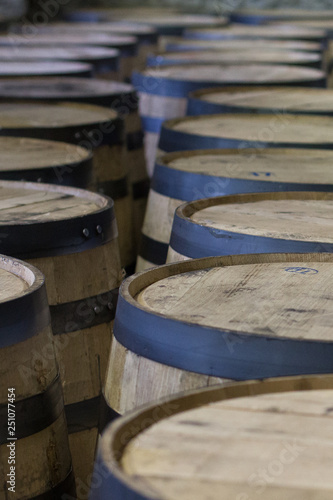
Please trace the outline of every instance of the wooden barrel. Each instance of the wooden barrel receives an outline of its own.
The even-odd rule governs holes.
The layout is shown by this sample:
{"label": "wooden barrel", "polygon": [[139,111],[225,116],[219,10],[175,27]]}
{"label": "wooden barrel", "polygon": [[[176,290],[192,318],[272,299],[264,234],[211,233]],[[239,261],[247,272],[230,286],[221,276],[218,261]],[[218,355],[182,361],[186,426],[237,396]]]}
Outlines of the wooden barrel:
{"label": "wooden barrel", "polygon": [[332,297],[330,282],[333,272],[333,255],[328,253],[310,254],[287,253],[226,256],[189,260],[155,268],[128,278],[121,286],[114,327],[114,333],[104,392],[105,400],[114,413],[121,414],[161,397],[186,390],[208,386],[232,379],[241,380],[282,376],[333,372]]}
{"label": "wooden barrel", "polygon": [[164,122],[162,127],[159,145],[160,150],[165,152],[182,151],[197,149],[237,148],[243,150],[250,149],[254,151],[268,147],[303,147],[311,149],[333,149],[333,136],[329,128],[333,125],[333,118],[328,116],[319,116],[277,113],[273,114],[265,114],[259,115],[255,113],[203,115],[192,117],[181,118]]}
{"label": "wooden barrel", "polygon": [[41,182],[55,184],[60,184],[82,188],[87,188],[92,187],[93,181],[93,164],[92,153],[86,149],[81,147],[66,143],[44,140],[16,137],[0,137],[0,148],[1,152],[0,161],[0,178],[3,180],[19,180],[31,182]]}
{"label": "wooden barrel", "polygon": [[333,395],[333,375],[321,376],[306,376],[245,382],[231,385],[193,391],[160,401],[151,406],[140,409],[120,419],[107,429],[102,439],[99,456],[94,473],[94,487],[91,491],[91,500],[119,500],[124,498],[158,500],[188,499],[197,500],[217,500],[229,498],[240,500],[252,499],[262,495],[266,500],[302,500],[306,498],[317,500],[328,500],[333,496],[332,465],[331,460],[333,445],[331,434],[331,409],[330,402]]}
{"label": "wooden barrel", "polygon": [[[181,38],[170,38],[166,37],[159,40],[159,49],[169,51],[179,51],[210,50],[249,50],[249,41],[245,40],[197,40]],[[295,40],[261,40],[251,40],[251,49],[254,50],[256,49],[261,50],[265,49],[280,50],[297,50],[315,52],[322,52],[322,46],[320,43]]]}
{"label": "wooden barrel", "polygon": [[186,111],[188,94],[193,91],[211,86],[250,85],[256,86],[265,85],[295,85],[320,87],[325,86],[325,73],[317,69],[305,68],[282,65],[269,65],[249,64],[237,65],[201,65],[182,65],[170,66],[154,69],[149,68],[142,72],[134,72],[132,81],[137,90],[139,96],[140,112],[145,133],[146,156],[148,172],[152,175],[157,145],[162,123],[167,119],[184,116]]}
{"label": "wooden barrel", "polygon": [[157,160],[148,201],[142,233],[141,244],[137,261],[137,271],[165,263],[170,239],[175,210],[181,203],[224,195],[234,195],[240,193],[251,193],[285,191],[333,191],[333,175],[331,167],[333,159],[333,152],[325,150],[311,151],[307,149],[298,149],[268,148],[260,151],[231,149],[181,152],[167,154]]}
{"label": "wooden barrel", "polygon": [[74,471],[79,487],[83,482],[88,490],[96,445],[100,396],[111,343],[112,325],[121,273],[115,216],[112,199],[83,190],[44,184],[0,181],[0,231],[3,236],[0,247],[3,252],[28,261],[44,273],[50,307],[53,338],[63,386],[65,406]]}
{"label": "wooden barrel", "polygon": [[296,8],[294,9],[290,8],[286,9],[244,9],[236,10],[230,13],[230,20],[233,22],[254,25],[266,24],[267,22],[276,21],[286,21],[291,22],[299,20],[322,20],[333,19],[332,10],[314,9],[300,9]]}
{"label": "wooden barrel", "polygon": [[16,46],[12,48],[0,46],[0,64],[4,64],[4,61],[20,61],[24,60],[30,64],[34,61],[51,61],[55,60],[72,61],[80,61],[89,64],[93,67],[94,76],[114,80],[119,80],[119,74],[120,54],[118,50],[109,48],[94,46],[52,47],[52,51],[50,48],[41,46],[27,47]]}
{"label": "wooden barrel", "polygon": [[[72,33],[74,34],[32,34],[28,37],[21,34],[12,34],[0,36],[0,46],[6,47],[10,50],[16,51],[23,47],[52,47],[49,52],[52,52],[54,46],[66,48],[78,46],[100,46],[118,49],[121,57],[119,71],[120,79],[130,79],[131,73],[135,66],[135,60],[137,56],[137,47],[138,43],[135,37],[111,35],[104,33],[93,33],[87,32],[83,35]],[[54,75],[59,75],[59,73],[54,73]]]}
{"label": "wooden barrel", "polygon": [[[0,449],[1,453],[0,468],[1,485],[0,490],[0,498],[59,498],[66,494],[75,496],[75,487],[70,455],[62,389],[55,354],[50,323],[50,316],[43,274],[31,265],[0,254],[0,340],[1,389],[0,404],[1,428]],[[1,231],[1,246],[7,235]]]}
{"label": "wooden barrel", "polygon": [[0,61],[0,79],[20,78],[24,79],[28,77],[48,77],[46,76],[54,77],[58,76],[71,77],[91,77],[93,69],[91,65],[76,62],[58,61],[33,61],[27,62],[21,58],[21,60]]}
{"label": "wooden barrel", "polygon": [[[111,35],[116,35],[135,36],[138,41],[138,54],[136,62],[136,68],[144,68],[147,55],[156,50],[158,38],[157,30],[152,26],[122,21],[115,22],[72,22],[54,23],[41,27],[37,26],[33,32],[44,33],[66,33],[70,34],[75,33],[81,33],[81,35],[87,32],[107,33]],[[12,27],[12,31],[24,33],[28,28],[24,25],[19,25]]]}
{"label": "wooden barrel", "polygon": [[124,146],[124,124],[115,111],[91,105],[71,103],[46,104],[18,103],[16,104],[0,104],[0,135],[9,135],[19,137],[29,137],[73,143],[85,148],[93,154],[94,170],[94,190],[112,197],[115,203],[115,209],[119,230],[119,241],[122,263],[125,267],[131,266],[135,260],[136,251],[134,241],[132,211],[133,211]]}
{"label": "wooden barrel", "polygon": [[333,252],[333,239],[329,237],[330,231],[329,226],[333,213],[333,193],[313,192],[274,192],[259,194],[243,194],[210,198],[187,203],[176,209],[171,236],[167,262],[174,262],[191,258],[225,255],[279,252]]}
{"label": "wooden barrel", "polygon": [[149,189],[149,182],[144,155],[142,126],[138,111],[138,99],[134,87],[128,84],[90,79],[50,78],[46,79],[27,79],[23,82],[16,80],[0,81],[0,102],[36,102],[45,103],[63,101],[72,101],[82,103],[88,103],[114,109],[124,121],[126,137],[126,164],[128,169],[134,208],[134,224],[136,249],[138,245]]}
{"label": "wooden barrel", "polygon": [[243,87],[215,88],[205,89],[193,92],[189,95],[187,113],[189,115],[197,115],[227,113],[237,113],[241,112],[248,113],[272,113],[276,112],[302,114],[329,115],[333,115],[333,91],[329,89],[291,88],[285,89],[278,87],[262,87],[258,89],[252,87],[244,86]]}
{"label": "wooden barrel", "polygon": [[319,53],[304,51],[275,50],[271,49],[253,50],[250,48],[246,50],[228,50],[220,51],[216,50],[188,51],[164,52],[151,55],[147,58],[147,66],[160,66],[184,64],[233,64],[237,65],[242,64],[282,64],[317,68],[321,68],[323,64],[321,55]]}
{"label": "wooden barrel", "polygon": [[327,38],[325,29],[312,28],[308,28],[300,26],[286,25],[264,26],[248,26],[240,24],[229,24],[231,25],[221,28],[211,28],[191,29],[187,30],[184,36],[191,39],[214,40],[242,39],[245,40],[264,39],[275,40],[296,40],[313,41],[322,43],[326,43]]}

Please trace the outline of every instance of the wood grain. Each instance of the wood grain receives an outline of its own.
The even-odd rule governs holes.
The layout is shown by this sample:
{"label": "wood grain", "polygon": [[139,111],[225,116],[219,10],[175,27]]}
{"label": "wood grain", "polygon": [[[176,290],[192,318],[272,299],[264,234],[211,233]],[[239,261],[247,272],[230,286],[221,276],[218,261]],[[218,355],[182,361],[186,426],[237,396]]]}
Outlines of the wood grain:
{"label": "wood grain", "polygon": [[1,285],[0,292],[0,302],[4,302],[9,300],[20,296],[28,289],[28,285],[26,281],[12,273],[11,273],[6,270],[0,268],[0,281]]}
{"label": "wood grain", "polygon": [[326,34],[325,29],[311,28],[307,28],[303,26],[296,26],[291,24],[287,25],[283,25],[257,26],[252,26],[240,24],[232,24],[222,28],[211,28],[207,29],[203,28],[199,30],[189,30],[189,37],[195,38],[196,34],[203,36],[207,35],[219,37],[241,38],[260,39],[294,39],[299,40],[306,39],[308,40],[321,38],[325,38]]}
{"label": "wood grain", "polygon": [[60,166],[75,165],[80,162],[86,160],[90,157],[90,153],[85,149],[79,146],[60,142],[36,139],[9,137],[0,137],[0,148],[1,152],[0,159],[0,171],[28,170],[29,169],[55,168]]}

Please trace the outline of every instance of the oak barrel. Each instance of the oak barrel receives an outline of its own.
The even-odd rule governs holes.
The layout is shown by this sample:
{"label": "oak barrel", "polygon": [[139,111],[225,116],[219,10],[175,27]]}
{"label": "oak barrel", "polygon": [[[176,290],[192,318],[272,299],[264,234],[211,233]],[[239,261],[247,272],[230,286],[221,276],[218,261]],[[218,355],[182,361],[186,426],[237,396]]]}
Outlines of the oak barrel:
{"label": "oak barrel", "polygon": [[62,184],[74,187],[87,188],[91,187],[93,182],[93,164],[92,153],[85,148],[66,143],[60,142],[20,137],[6,137],[0,137],[0,178],[3,180],[20,180],[32,182],[41,182],[55,184]]}
{"label": "oak barrel", "polygon": [[333,253],[333,240],[330,236],[333,232],[330,228],[330,222],[333,218],[333,193],[313,192],[276,192],[257,194],[243,194],[210,198],[187,203],[182,205],[176,209],[170,241],[167,262],[173,262],[190,258],[198,258],[212,256],[254,253],[281,252],[328,252]]}
{"label": "oak barrel", "polygon": [[75,103],[58,103],[48,104],[40,103],[34,104],[30,103],[0,104],[0,135],[22,136],[61,141],[75,144],[85,148],[93,154],[94,168],[94,190],[108,195],[114,199],[119,232],[119,242],[122,262],[123,266],[131,266],[135,258],[132,212],[132,204],[126,160],[124,125],[116,111],[97,106]]}
{"label": "oak barrel", "polygon": [[195,500],[218,500],[230,498],[240,500],[246,500],[260,496],[268,500],[303,500],[307,498],[315,500],[329,500],[333,496],[332,465],[333,442],[331,433],[332,421],[331,400],[333,396],[333,375],[322,376],[306,376],[245,382],[232,385],[194,391],[161,400],[152,406],[146,406],[115,422],[107,430],[102,438],[99,457],[95,467],[94,486],[91,491],[91,500],[149,499],[160,500],[188,499]]}
{"label": "oak barrel", "polygon": [[231,149],[192,151],[167,154],[157,160],[148,201],[146,214],[142,231],[141,245],[137,262],[137,271],[165,263],[175,210],[181,203],[224,195],[234,195],[240,193],[284,191],[333,191],[333,175],[331,166],[333,161],[333,151],[300,149],[266,148],[268,149],[246,150]]}
{"label": "oak barrel", "polygon": [[95,46],[86,46],[54,47],[34,46],[23,46],[17,45],[13,47],[0,47],[0,64],[4,64],[4,61],[20,61],[24,60],[30,64],[34,61],[52,61],[56,60],[65,61],[79,61],[91,65],[93,69],[94,76],[101,78],[105,78],[113,80],[119,80],[120,53],[117,49]]}
{"label": "oak barrel", "polygon": [[237,113],[241,112],[248,113],[284,113],[327,115],[333,115],[333,91],[329,89],[291,88],[271,87],[262,87],[257,89],[252,87],[245,86],[241,87],[217,88],[203,89],[189,94],[187,113],[189,115],[217,114],[222,113]]}
{"label": "oak barrel", "polygon": [[332,292],[330,285],[333,273],[333,254],[327,253],[306,254],[291,253],[275,254],[271,253],[213,257],[183,261],[152,269],[130,277],[121,285],[114,327],[114,334],[104,390],[105,400],[114,412],[121,414],[155,399],[185,390],[203,387],[232,379],[240,380],[304,374],[333,373]]}
{"label": "oak barrel", "polygon": [[0,230],[1,234],[0,251],[23,259],[34,265],[44,273],[50,307],[53,338],[63,386],[65,406],[74,471],[78,486],[83,482],[88,490],[96,443],[101,386],[105,373],[111,341],[112,327],[121,272],[115,216],[111,199],[88,191],[47,184],[0,181]]}
{"label": "oak barrel", "polygon": [[309,68],[295,67],[284,65],[273,65],[247,64],[239,65],[199,64],[197,65],[183,65],[167,66],[155,69],[149,68],[142,72],[134,72],[132,80],[139,96],[140,112],[145,133],[145,140],[146,156],[148,171],[152,176],[157,144],[162,123],[167,119],[184,116],[186,112],[188,94],[193,91],[211,86],[250,85],[256,86],[265,85],[292,85],[321,87],[325,86],[325,74],[321,70]]}
{"label": "oak barrel", "polygon": [[[83,34],[87,32],[98,33],[107,33],[113,35],[135,36],[138,41],[138,54],[135,63],[136,67],[145,67],[145,60],[148,54],[154,51],[157,47],[158,34],[156,29],[152,26],[132,22],[118,21],[114,21],[112,22],[71,22],[53,23],[46,26],[36,27],[35,32],[48,34],[49,33],[79,33]],[[26,27],[25,25],[17,25],[11,29],[24,34]]]}
{"label": "oak barrel", "polygon": [[257,26],[257,27],[238,24],[229,24],[231,25],[221,28],[211,28],[189,29],[185,31],[185,38],[193,39],[212,40],[232,40],[237,39],[250,40],[250,41],[258,39],[279,40],[290,40],[311,41],[325,43],[327,38],[326,31],[323,29],[302,27],[304,26],[283,25]]}
{"label": "oak barrel", "polygon": [[[75,487],[71,463],[62,389],[55,355],[46,290],[42,273],[31,265],[0,254],[0,355],[1,377],[0,413],[1,417],[0,457],[0,500],[11,498],[19,499],[28,498],[59,498],[66,494],[75,496]],[[1,230],[1,242],[7,238],[7,234]]]}
{"label": "oak barrel", "polygon": [[100,46],[108,48],[114,48],[119,50],[121,58],[119,71],[120,79],[125,79],[130,78],[132,70],[134,69],[138,43],[136,37],[111,35],[106,33],[93,33],[87,32],[83,35],[77,34],[39,34],[37,33],[26,36],[22,34],[12,34],[0,36],[0,46],[5,47],[9,50],[17,51],[22,47],[49,47],[51,52],[54,46],[59,47],[67,48],[79,46]]}
{"label": "oak barrel", "polygon": [[134,220],[136,240],[136,246],[138,245],[146,204],[149,188],[149,181],[144,157],[142,128],[138,110],[138,98],[133,86],[123,83],[105,81],[89,79],[50,78],[48,79],[27,79],[23,82],[16,80],[0,81],[0,102],[36,102],[43,103],[65,101],[70,101],[82,103],[88,103],[114,109],[125,122],[126,144],[126,164],[129,171],[129,179],[132,193],[134,209]]}
{"label": "oak barrel", "polygon": [[21,58],[21,60],[0,61],[0,79],[4,79],[17,78],[24,79],[28,77],[48,77],[46,76],[54,77],[58,76],[63,77],[88,77],[92,76],[92,65],[77,62],[61,61],[35,61],[27,62]]}
{"label": "oak barrel", "polygon": [[322,68],[322,58],[319,53],[304,51],[278,50],[268,49],[254,50],[249,48],[242,50],[236,49],[224,50],[220,51],[216,50],[207,50],[166,52],[158,53],[151,55],[147,58],[147,66],[160,66],[184,64],[233,64],[237,65],[242,64],[282,64],[318,68]]}
{"label": "oak barrel", "polygon": [[[183,51],[206,50],[217,50],[221,51],[228,50],[249,50],[249,40],[199,40],[171,37],[161,37],[159,40],[159,49],[169,51]],[[322,52],[322,44],[315,42],[310,42],[295,40],[261,40],[251,40],[251,49],[266,50],[297,50],[315,52]]]}

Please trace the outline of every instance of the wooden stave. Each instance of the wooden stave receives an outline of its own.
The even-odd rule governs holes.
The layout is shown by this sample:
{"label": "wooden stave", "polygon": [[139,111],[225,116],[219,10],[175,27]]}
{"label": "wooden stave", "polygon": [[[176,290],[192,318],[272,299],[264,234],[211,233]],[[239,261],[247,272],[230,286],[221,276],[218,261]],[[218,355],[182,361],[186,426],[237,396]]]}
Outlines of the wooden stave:
{"label": "wooden stave", "polygon": [[[101,389],[99,380],[102,380],[105,372],[108,353],[111,343],[112,326],[116,302],[117,290],[122,278],[112,199],[81,190],[48,185],[25,183],[27,189],[47,190],[87,198],[99,204],[100,208],[91,214],[65,218],[58,223],[53,221],[31,224],[1,225],[7,235],[1,247],[11,254],[18,254],[16,237],[24,230],[26,234],[24,240],[30,237],[30,249],[25,248],[19,254],[45,274],[48,291],[56,356],[64,384],[65,412],[67,419],[70,446],[72,454],[74,471],[78,485],[82,482],[89,483],[94,457],[95,447],[89,447],[97,435]],[[81,381],[76,379],[76,373],[80,374],[81,365],[85,367],[86,377],[92,380],[83,387]],[[22,183],[0,181],[0,185],[21,189]],[[82,233],[82,227],[86,227],[90,233],[90,244]],[[80,234],[81,243],[77,245],[77,234]],[[82,275],[82,269],[87,270],[79,280],[78,272]],[[100,226],[103,231],[99,233],[94,230]],[[77,453],[78,445],[84,453]],[[49,239],[48,234],[53,235],[53,242]],[[49,242],[49,248],[45,248],[45,241]],[[73,286],[75,277],[78,284]],[[87,348],[89,353],[85,354]]]}
{"label": "wooden stave", "polygon": [[332,389],[333,385],[332,375],[322,376],[288,377],[277,379],[272,378],[261,381],[240,382],[235,384],[220,385],[219,387],[189,391],[167,398],[163,398],[154,403],[145,405],[141,408],[132,411],[109,425],[104,434],[100,443],[98,456],[95,463],[94,476],[96,480],[96,487],[91,489],[91,500],[105,500],[110,498],[110,491],[114,492],[113,498],[117,500],[124,497],[134,500],[152,500],[163,499],[158,492],[145,487],[143,483],[140,484],[140,478],[133,478],[125,470],[123,460],[124,453],[131,440],[136,438],[152,426],[164,420],[173,415],[179,414],[214,402],[245,397],[253,397],[272,393]]}
{"label": "wooden stave", "polygon": [[[241,380],[319,373],[318,368],[309,368],[301,373],[296,371],[294,364],[292,373],[279,365],[278,371],[274,371],[272,359],[269,363],[269,368],[265,373],[252,371],[253,365],[248,373],[243,364],[246,358],[242,358],[242,367],[233,372],[227,372],[211,371],[212,365],[208,370],[190,367],[180,366],[184,361],[184,353],[181,347],[177,346],[178,355],[175,351],[170,357],[162,359],[165,352],[157,354],[159,348],[157,344],[153,348],[146,343],[147,329],[151,327],[165,339],[172,332],[174,339],[178,339],[183,335],[176,325],[178,321],[168,324],[168,330],[162,331],[162,323],[165,319],[164,314],[149,310],[137,302],[135,296],[156,279],[173,276],[176,268],[182,273],[191,270],[194,266],[199,268],[210,267],[211,262],[235,262],[245,264],[253,260],[257,262],[294,262],[299,260],[304,262],[316,255],[315,259],[325,262],[332,261],[332,254],[292,254],[281,254],[239,255],[188,260],[154,268],[136,275],[126,280],[121,287],[114,330],[114,336],[104,390],[104,397],[107,404],[111,409],[109,416],[113,419],[118,414],[123,414],[153,400],[171,393],[228,382],[232,379]],[[133,314],[136,318],[136,325],[144,325],[137,334],[136,341],[132,345],[130,341],[131,321],[127,319]],[[197,352],[195,348],[191,348],[190,343],[183,339],[188,351]],[[149,380],[146,390],[141,390],[144,380]],[[204,327],[205,340],[209,331]],[[191,339],[195,333],[191,325]],[[128,382],[136,379],[135,386]],[[140,310],[141,319],[135,314]],[[277,348],[271,346],[277,355]],[[324,373],[331,373],[330,367]],[[248,354],[249,345],[247,342],[246,350]],[[150,322],[154,315],[154,325]],[[219,346],[218,353],[224,351]],[[298,358],[298,354],[294,354],[293,359]],[[283,356],[288,356],[286,350]],[[268,360],[266,352],[264,359]],[[124,305],[127,301],[128,308]],[[230,345],[228,351],[230,357]]]}
{"label": "wooden stave", "polygon": [[[208,192],[202,190],[202,184],[214,183],[214,190],[210,196],[233,195],[240,193],[283,191],[332,191],[333,186],[328,183],[323,184],[276,182],[271,183],[256,181],[251,183],[251,180],[234,179],[235,183],[229,185],[228,190],[224,184],[225,178],[207,175],[207,180],[203,180],[205,175],[194,175],[189,172],[181,172],[182,176],[178,178],[178,170],[168,168],[168,164],[174,159],[200,154],[217,153],[217,150],[200,150],[198,151],[188,151],[169,153],[158,158],[155,165],[155,171],[151,186],[142,233],[141,243],[138,254],[136,271],[139,272],[154,266],[164,264],[167,258],[169,240],[164,240],[152,230],[153,225],[152,215],[159,205],[163,205],[168,201],[168,209],[173,212],[170,218],[168,213],[164,214],[164,218],[160,222],[167,225],[169,238],[171,236],[174,213],[178,206],[185,202],[193,201],[193,198],[198,199],[208,197]],[[186,186],[186,193],[176,190],[177,185]],[[169,191],[168,186],[173,190],[172,197]]]}
{"label": "wooden stave", "polygon": [[[23,83],[16,80],[0,81],[0,103],[38,103],[53,104],[57,102],[73,102],[83,104],[89,104],[114,109],[125,122],[125,128],[127,145],[126,160],[130,168],[129,176],[133,198],[133,204],[135,208],[134,221],[135,221],[136,247],[139,242],[139,237],[149,190],[149,179],[147,173],[144,152],[142,127],[138,111],[138,98],[134,87],[129,84],[88,79],[51,78],[49,79],[26,79],[25,83],[30,86],[30,94],[26,91]],[[131,269],[134,265],[133,258],[127,260]],[[138,196],[134,197],[136,192]]]}
{"label": "wooden stave", "polygon": [[[272,108],[257,106],[238,105],[234,103],[225,104],[221,103],[217,103],[210,101],[204,99],[205,95],[209,95],[211,93],[220,92],[224,89],[216,88],[206,89],[196,91],[189,94],[188,102],[187,115],[192,116],[207,114],[232,113],[256,113],[260,114],[265,113],[273,113],[277,111],[277,107]],[[327,109],[310,110],[302,109],[302,107],[290,109],[281,102],[281,104],[278,109],[283,109],[283,113],[302,114],[309,115],[332,116],[333,114],[333,110]],[[245,87],[233,88],[229,88],[228,91],[252,91],[249,87],[243,86]],[[262,91],[268,91],[278,89],[278,87],[264,88],[263,86]],[[305,89],[300,89],[303,93]]]}
{"label": "wooden stave", "polygon": [[[92,153],[86,152],[85,158],[82,158],[78,161],[58,162],[58,164],[53,163],[49,166],[20,170],[19,168],[15,169],[0,169],[0,180],[9,180],[31,182],[38,182],[56,184],[60,184],[83,189],[88,189],[92,185],[93,177],[93,157]],[[27,142],[33,145],[33,143],[47,146],[49,144],[51,148],[54,141],[41,140],[37,139],[29,139],[17,137],[18,144],[22,141]],[[58,146],[73,150],[71,154],[74,154],[74,148],[70,145],[66,143],[62,143]],[[17,138],[11,138],[14,142]]]}
{"label": "wooden stave", "polygon": [[[124,130],[124,121],[119,117],[109,117],[94,123],[83,123],[79,125],[70,125],[57,127],[52,126],[52,118],[49,126],[33,127],[2,127],[0,133],[5,135],[54,140],[78,145],[84,147],[93,153],[94,174],[93,189],[114,198],[120,233],[120,244],[123,266],[132,266],[135,258],[135,251],[132,230],[132,202],[127,169],[125,159]],[[91,105],[71,103],[52,103],[47,106],[65,107],[81,108],[92,109]],[[94,137],[96,132],[102,136],[102,142]],[[112,164],[108,159],[112,157]]]}
{"label": "wooden stave", "polygon": [[[333,197],[330,192],[301,191],[295,192],[291,191],[287,192],[280,191],[268,193],[244,194],[211,198],[183,204],[176,209],[170,240],[167,263],[175,262],[179,260],[212,256],[236,254],[277,252],[286,253],[291,252],[300,253],[331,252],[333,248],[329,243],[325,243],[318,240],[309,241],[305,239],[300,241],[296,239],[282,239],[277,236],[257,236],[244,233],[240,230],[230,231],[202,231],[201,236],[205,238],[205,243],[194,235],[197,227],[200,231],[203,227],[190,218],[195,212],[205,208],[232,203],[246,204],[247,202],[252,203],[263,201],[278,200],[305,200],[332,201]],[[219,238],[223,238],[222,244]]]}
{"label": "wooden stave", "polygon": [[[17,427],[16,454],[20,453],[21,463],[16,469],[24,477],[17,477],[16,491],[20,498],[27,494],[33,495],[64,494],[75,494],[72,472],[71,459],[64,410],[64,402],[54,350],[47,297],[44,277],[40,271],[28,263],[0,255],[0,267],[21,277],[29,284],[27,290],[20,296],[1,303],[2,331],[1,361],[3,375],[10,372],[11,385],[15,388],[15,399]],[[56,456],[47,458],[50,438],[52,439],[56,451],[64,462],[60,468],[60,477],[55,481],[57,475],[43,468],[46,477],[36,478],[36,465],[32,466],[31,462],[34,445],[39,447],[34,454],[34,461],[42,471],[41,460],[50,461],[49,466],[56,468]],[[3,472],[8,470],[7,457],[7,441],[5,437],[1,447],[3,450]],[[3,408],[7,412],[7,384],[2,392]],[[29,469],[34,478],[34,483],[23,474],[25,468]],[[41,360],[38,369],[32,357]],[[15,335],[8,335],[16,323]],[[30,322],[36,313],[35,325]],[[20,339],[18,335],[18,329],[23,330]],[[25,455],[28,461],[22,464],[22,459]],[[2,489],[1,498],[7,494]],[[4,384],[10,382],[3,377]],[[3,424],[7,420],[3,414]],[[7,478],[2,481],[3,487]]]}

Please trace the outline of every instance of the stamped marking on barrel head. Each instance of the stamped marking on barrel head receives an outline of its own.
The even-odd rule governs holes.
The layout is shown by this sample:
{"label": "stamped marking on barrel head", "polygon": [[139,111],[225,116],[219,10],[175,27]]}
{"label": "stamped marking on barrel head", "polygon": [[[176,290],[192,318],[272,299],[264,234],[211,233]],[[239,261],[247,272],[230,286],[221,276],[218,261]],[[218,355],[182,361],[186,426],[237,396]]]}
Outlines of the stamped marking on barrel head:
{"label": "stamped marking on barrel head", "polygon": [[286,272],[302,274],[312,274],[310,275],[318,274],[319,272],[318,270],[310,268],[302,267],[287,267],[289,268],[284,268],[284,269]]}

